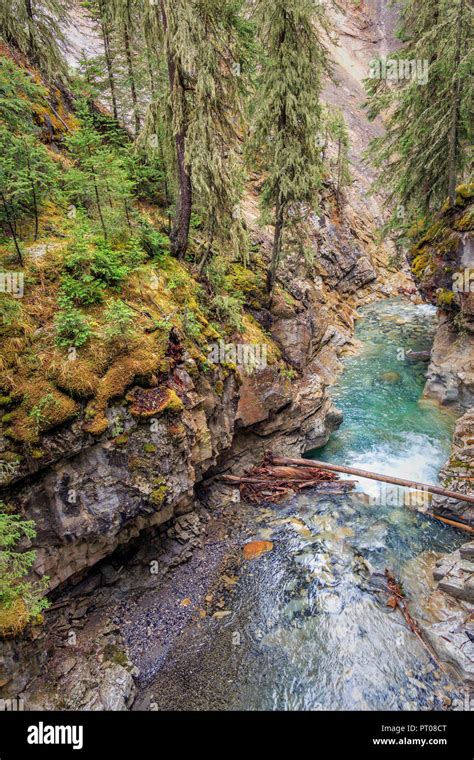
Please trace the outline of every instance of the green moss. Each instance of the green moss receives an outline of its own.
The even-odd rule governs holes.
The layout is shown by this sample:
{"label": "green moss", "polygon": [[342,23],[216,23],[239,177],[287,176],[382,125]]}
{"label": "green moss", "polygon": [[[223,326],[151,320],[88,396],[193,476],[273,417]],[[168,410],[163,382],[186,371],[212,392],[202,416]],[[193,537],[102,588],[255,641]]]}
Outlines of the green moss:
{"label": "green moss", "polygon": [[107,661],[112,662],[125,668],[129,666],[129,661],[126,652],[120,648],[116,645],[108,644],[104,649],[104,657]]}
{"label": "green moss", "polygon": [[14,439],[26,443],[33,443],[39,440],[40,435],[74,418],[79,413],[79,406],[73,399],[57,390],[52,384],[35,377],[24,387],[23,401],[19,407],[12,412],[11,424],[5,434]]}
{"label": "green moss", "polygon": [[225,278],[225,290],[232,294],[239,293],[244,296],[247,303],[255,308],[261,308],[265,301],[265,290],[262,284],[265,280],[258,273],[239,264],[233,264],[230,268],[229,274]]}
{"label": "green moss", "polygon": [[8,395],[4,396],[0,396],[0,406],[7,406],[12,403],[12,399],[13,400],[11,395]]}
{"label": "green moss", "polygon": [[158,366],[158,370],[161,374],[166,375],[170,373],[171,367],[172,364],[170,359],[168,358],[164,358],[159,362]]}
{"label": "green moss", "polygon": [[114,443],[118,446],[121,446],[125,445],[128,441],[128,436],[126,435],[119,435],[114,439]]}
{"label": "green moss", "polygon": [[44,456],[44,452],[40,449],[32,449],[30,452],[30,456],[34,459],[39,459],[43,457]]}
{"label": "green moss", "polygon": [[439,219],[431,225],[423,236],[418,243],[418,247],[421,248],[424,244],[432,242],[438,238],[441,232],[443,232],[446,228],[444,222],[440,219]]}
{"label": "green moss", "polygon": [[164,502],[169,489],[168,485],[166,483],[164,478],[158,477],[153,480],[154,487],[150,494],[150,499],[154,506],[158,508],[162,506]]}
{"label": "green moss", "polygon": [[1,422],[4,424],[10,423],[13,417],[13,413],[8,413],[4,415],[3,415],[1,419]]}
{"label": "green moss", "polygon": [[454,304],[455,298],[455,294],[453,291],[442,289],[437,293],[437,302],[440,307],[450,306]]}
{"label": "green moss", "polygon": [[23,460],[23,456],[15,452],[5,451],[0,454],[0,461],[11,463],[20,462]]}
{"label": "green moss", "polygon": [[444,256],[448,255],[456,251],[459,245],[459,237],[455,234],[447,234],[443,239],[436,243],[435,247],[437,254]]}
{"label": "green moss", "polygon": [[453,225],[454,229],[462,232],[470,230],[474,228],[474,207],[469,209],[459,218],[455,221]]}
{"label": "green moss", "polygon": [[157,449],[155,445],[151,443],[145,443],[143,447],[143,450],[147,453],[151,454],[156,453],[156,451]]}
{"label": "green moss", "polygon": [[417,278],[421,278],[425,272],[427,268],[431,263],[431,254],[427,251],[423,251],[414,257],[411,264],[411,271]]}
{"label": "green moss", "polygon": [[467,461],[458,458],[452,457],[449,461],[449,467],[452,468],[461,468],[470,469],[474,468],[474,465],[472,465]]}
{"label": "green moss", "polygon": [[456,191],[455,206],[462,206],[466,205],[466,201],[473,197],[474,197],[474,182],[470,182],[457,186]]}

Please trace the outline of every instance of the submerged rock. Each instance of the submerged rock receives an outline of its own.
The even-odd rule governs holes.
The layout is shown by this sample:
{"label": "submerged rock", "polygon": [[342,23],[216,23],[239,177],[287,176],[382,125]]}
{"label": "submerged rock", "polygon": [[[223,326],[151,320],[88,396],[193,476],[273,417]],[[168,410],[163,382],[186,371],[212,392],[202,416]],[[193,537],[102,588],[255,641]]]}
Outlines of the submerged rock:
{"label": "submerged rock", "polygon": [[394,371],[388,371],[381,374],[379,378],[383,383],[392,384],[397,384],[401,382],[402,378],[398,372]]}
{"label": "submerged rock", "polygon": [[268,552],[272,550],[274,545],[273,542],[265,540],[260,540],[247,543],[243,549],[243,555],[246,560],[255,559]]}

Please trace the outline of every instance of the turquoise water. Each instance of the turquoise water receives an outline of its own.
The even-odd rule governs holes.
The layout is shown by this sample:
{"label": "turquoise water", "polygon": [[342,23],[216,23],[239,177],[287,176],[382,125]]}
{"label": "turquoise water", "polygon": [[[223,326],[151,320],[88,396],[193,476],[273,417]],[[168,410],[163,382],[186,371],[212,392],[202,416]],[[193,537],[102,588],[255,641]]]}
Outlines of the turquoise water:
{"label": "turquoise water", "polygon": [[[435,621],[437,609],[426,601],[434,587],[432,572],[437,553],[453,550],[464,541],[457,531],[389,498],[374,481],[365,480],[349,495],[328,497],[305,491],[283,505],[264,505],[249,515],[247,538],[272,540],[273,550],[256,560],[241,563],[236,573],[239,582],[229,590],[221,592],[227,616],[222,620],[206,619],[185,633],[148,692],[160,709],[261,709],[274,710],[385,709],[390,710],[441,709],[447,701],[453,709],[462,709],[463,694],[437,666],[398,612],[388,608],[383,573],[388,566],[403,584],[412,613],[421,624]],[[435,316],[432,308],[388,300],[365,308],[356,333],[362,344],[357,354],[347,359],[339,385],[331,390],[335,403],[344,412],[344,423],[324,448],[313,456],[424,481],[436,482],[438,469],[448,454],[454,419],[430,404],[420,402],[427,365],[403,362],[403,350],[429,348],[435,331]]]}
{"label": "turquoise water", "polygon": [[[436,327],[434,306],[422,305],[417,306],[396,299],[372,304],[362,310],[355,337],[363,344],[357,354],[347,360],[339,384],[331,389],[331,395],[336,405],[344,414],[343,424],[323,449],[313,451],[308,456],[382,473],[431,484],[437,483],[439,469],[448,456],[455,417],[431,402],[421,400],[427,364],[422,362],[414,364],[407,361],[405,355],[408,350],[420,351],[430,349]],[[380,488],[375,481],[364,480],[362,489],[374,496]]]}

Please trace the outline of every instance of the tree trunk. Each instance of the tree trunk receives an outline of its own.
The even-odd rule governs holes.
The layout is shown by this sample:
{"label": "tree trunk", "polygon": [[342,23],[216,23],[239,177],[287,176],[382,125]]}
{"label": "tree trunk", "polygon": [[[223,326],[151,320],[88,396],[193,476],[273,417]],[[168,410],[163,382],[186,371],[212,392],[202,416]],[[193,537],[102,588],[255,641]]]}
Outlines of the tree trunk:
{"label": "tree trunk", "polygon": [[[324,462],[318,460],[297,458],[282,456],[271,456],[270,465],[296,466],[316,468],[355,476],[415,489],[421,490],[474,504],[474,495],[451,491],[441,487],[410,480],[398,478],[394,476],[380,474],[351,467]],[[474,530],[473,526],[470,530]]]}
{"label": "tree trunk", "polygon": [[[95,194],[99,217],[105,240],[107,241],[107,232],[103,216],[102,209],[99,192],[97,184],[96,174],[91,161],[91,169]],[[92,155],[89,147],[88,153],[92,160]]]}
{"label": "tree trunk", "polygon": [[272,298],[275,284],[277,270],[280,259],[282,243],[282,239],[284,224],[284,205],[279,197],[276,204],[275,221],[275,228],[271,262],[270,267],[267,273],[267,280],[266,287],[269,298],[270,306]]}
{"label": "tree trunk", "polygon": [[20,248],[18,242],[15,230],[10,213],[7,202],[2,192],[1,197],[5,212],[6,220],[14,241],[15,246],[21,266],[23,266],[23,260]]}
{"label": "tree trunk", "polygon": [[31,173],[31,167],[29,155],[27,147],[25,143],[25,153],[27,165],[28,178],[31,186],[32,194],[33,207],[35,218],[35,225],[34,240],[38,239],[39,224],[38,207],[36,189],[34,180]]}
{"label": "tree trunk", "polygon": [[129,79],[134,114],[135,126],[135,135],[139,133],[141,126],[135,80],[130,44],[130,37],[129,33],[130,27],[130,10],[128,2],[127,4],[127,16],[124,23],[123,34],[124,42],[124,46],[127,64]]}
{"label": "tree trunk", "polygon": [[99,5],[100,21],[103,40],[106,65],[111,95],[113,114],[115,119],[118,120],[118,111],[115,87],[115,83],[113,74],[109,32],[107,27],[107,23],[104,5],[104,0],[100,0]]}
{"label": "tree trunk", "polygon": [[34,27],[34,16],[33,11],[32,4],[31,0],[25,0],[25,4],[28,21],[29,50],[30,57],[33,63],[37,63],[37,55],[36,42],[33,31]]}
{"label": "tree trunk", "polygon": [[152,62],[152,54],[149,41],[144,31],[143,33],[145,38],[146,48],[146,54],[148,74],[150,90],[152,100],[155,100],[156,96],[156,89],[154,76]]}
{"label": "tree trunk", "polygon": [[175,142],[178,173],[178,199],[175,217],[170,236],[170,247],[172,255],[182,259],[187,251],[192,204],[192,192],[191,171],[186,162],[185,151],[188,122],[186,113],[185,94],[183,84],[174,55],[171,50],[168,35],[168,23],[164,1],[161,0],[161,13],[163,28],[165,34],[167,51],[167,64],[171,96],[177,90],[181,99],[183,117],[179,126],[175,132]]}
{"label": "tree trunk", "polygon": [[452,113],[452,119],[449,137],[448,170],[448,192],[450,204],[454,206],[457,175],[458,143],[458,129],[460,114],[461,88],[461,82],[459,74],[459,65],[461,56],[462,36],[462,25],[464,6],[464,0],[460,0],[457,21],[454,69],[456,78],[453,90]]}
{"label": "tree trunk", "polygon": [[199,265],[198,270],[199,276],[201,276],[208,261],[211,256],[212,252],[212,247],[214,240],[214,217],[211,222],[211,225],[208,242],[205,253],[204,254]]}

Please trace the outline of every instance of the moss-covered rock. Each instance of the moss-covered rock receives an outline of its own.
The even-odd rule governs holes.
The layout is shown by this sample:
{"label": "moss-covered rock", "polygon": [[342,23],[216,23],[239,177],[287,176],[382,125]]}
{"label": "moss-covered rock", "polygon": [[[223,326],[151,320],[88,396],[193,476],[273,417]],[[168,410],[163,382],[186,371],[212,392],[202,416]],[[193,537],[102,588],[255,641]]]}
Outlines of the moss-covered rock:
{"label": "moss-covered rock", "polygon": [[150,494],[150,500],[156,508],[160,508],[163,504],[165,500],[166,496],[169,491],[169,488],[164,478],[158,477],[153,480],[153,488]]}
{"label": "moss-covered rock", "polygon": [[148,418],[160,415],[164,413],[168,413],[172,414],[181,412],[184,408],[183,402],[172,388],[155,388],[149,389],[137,388],[134,393],[128,396],[131,401],[130,412],[134,416],[142,418]]}

